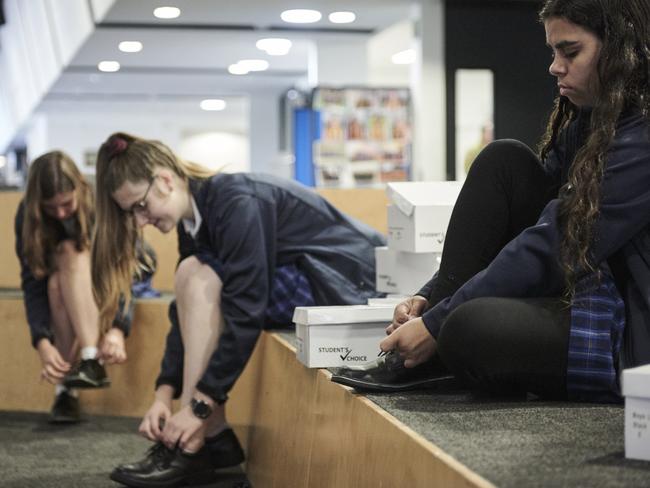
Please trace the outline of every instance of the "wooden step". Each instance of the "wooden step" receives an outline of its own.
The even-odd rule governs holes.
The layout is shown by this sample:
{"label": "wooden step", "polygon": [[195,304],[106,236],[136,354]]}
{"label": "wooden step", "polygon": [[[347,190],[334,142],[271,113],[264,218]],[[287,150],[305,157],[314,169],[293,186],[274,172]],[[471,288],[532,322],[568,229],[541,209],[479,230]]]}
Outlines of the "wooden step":
{"label": "wooden step", "polygon": [[[325,370],[305,368],[295,357],[295,349],[280,334],[264,332],[248,365],[231,393],[227,413],[247,452],[247,472],[254,486],[275,487],[314,487],[352,486],[356,487],[399,486],[489,487],[493,486],[364,397],[347,388],[329,381],[330,373]],[[109,389],[95,391],[81,391],[80,397],[83,411],[87,414],[142,416],[153,399],[153,385],[158,372],[168,326],[166,299],[141,300],[136,305],[133,330],[127,342],[128,363],[107,368],[113,385]],[[21,295],[16,293],[0,298],[0,370],[4,373],[0,386],[0,410],[48,411],[53,398],[53,386],[39,380],[40,365],[37,354],[31,347]]]}

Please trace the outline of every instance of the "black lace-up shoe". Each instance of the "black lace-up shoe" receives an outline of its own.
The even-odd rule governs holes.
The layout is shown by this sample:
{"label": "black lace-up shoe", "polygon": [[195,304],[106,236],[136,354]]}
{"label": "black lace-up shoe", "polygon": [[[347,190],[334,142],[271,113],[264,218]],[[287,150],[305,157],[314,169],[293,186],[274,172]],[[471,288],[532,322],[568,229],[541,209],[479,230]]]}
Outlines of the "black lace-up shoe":
{"label": "black lace-up shoe", "polygon": [[72,395],[67,391],[63,391],[56,396],[50,415],[49,422],[55,424],[68,424],[77,423],[81,421],[79,402],[78,398]]}
{"label": "black lace-up shoe", "polygon": [[173,450],[169,450],[162,442],[157,442],[150,447],[147,451],[144,458],[136,462],[122,464],[116,467],[114,471],[131,472],[143,472],[155,469],[155,465],[165,463],[167,458],[173,456],[174,452]]}
{"label": "black lace-up shoe", "polygon": [[219,469],[231,467],[241,464],[244,460],[245,456],[240,444],[235,434],[232,429],[228,428],[213,437],[205,439],[205,445],[210,455],[212,462],[213,469]]}
{"label": "black lace-up shoe", "polygon": [[110,381],[107,376],[105,369],[97,359],[87,359],[81,361],[68,373],[64,379],[64,385],[68,388],[103,388],[110,386]]}
{"label": "black lace-up shoe", "polygon": [[135,463],[122,465],[114,469],[110,475],[111,480],[124,484],[129,487],[175,487],[210,483],[217,478],[212,463],[211,454],[205,446],[196,453],[185,453],[179,449],[169,450],[161,443],[157,443],[148,452],[144,459]]}
{"label": "black lace-up shoe", "polygon": [[358,390],[386,392],[393,392],[424,388],[453,387],[457,385],[455,379],[438,360],[429,361],[412,368],[406,368],[403,360],[397,352],[391,351],[374,361],[366,364],[333,370],[331,381],[352,387]]}

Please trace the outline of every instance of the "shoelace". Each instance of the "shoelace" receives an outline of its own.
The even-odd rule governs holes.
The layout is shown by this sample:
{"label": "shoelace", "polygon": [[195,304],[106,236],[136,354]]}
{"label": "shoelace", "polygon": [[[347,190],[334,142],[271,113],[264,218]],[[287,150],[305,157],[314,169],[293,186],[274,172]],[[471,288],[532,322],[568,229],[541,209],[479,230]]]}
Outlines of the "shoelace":
{"label": "shoelace", "polygon": [[164,468],[168,466],[173,456],[174,451],[168,449],[161,441],[153,445],[149,450],[149,456],[151,457],[154,464],[157,468]]}

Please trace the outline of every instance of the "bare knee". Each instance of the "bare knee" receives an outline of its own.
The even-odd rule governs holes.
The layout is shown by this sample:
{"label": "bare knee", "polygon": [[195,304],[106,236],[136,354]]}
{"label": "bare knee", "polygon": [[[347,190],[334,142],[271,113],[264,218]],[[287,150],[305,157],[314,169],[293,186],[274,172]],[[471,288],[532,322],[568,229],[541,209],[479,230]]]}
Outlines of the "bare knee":
{"label": "bare knee", "polygon": [[175,280],[174,284],[176,297],[181,301],[185,301],[194,297],[203,299],[204,297],[215,300],[219,300],[222,286],[222,282],[220,278],[214,270],[210,266],[203,263],[194,256],[190,256],[182,261],[177,268],[175,275]]}
{"label": "bare knee", "polygon": [[72,240],[67,239],[60,242],[57,246],[55,257],[56,264],[58,270],[66,270],[75,269],[87,262],[89,263],[89,255],[88,251],[81,251],[77,249],[76,243]]}

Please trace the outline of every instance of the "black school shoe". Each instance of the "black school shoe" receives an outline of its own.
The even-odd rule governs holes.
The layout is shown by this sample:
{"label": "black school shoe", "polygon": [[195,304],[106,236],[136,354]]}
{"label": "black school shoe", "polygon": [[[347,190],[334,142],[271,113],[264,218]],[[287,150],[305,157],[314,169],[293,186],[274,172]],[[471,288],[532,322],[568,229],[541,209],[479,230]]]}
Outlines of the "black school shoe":
{"label": "black school shoe", "polygon": [[50,414],[49,423],[56,424],[71,424],[80,422],[81,419],[80,412],[79,400],[67,391],[63,391],[56,396]]}
{"label": "black school shoe", "polygon": [[183,453],[179,450],[170,450],[163,444],[159,442],[153,445],[142,460],[132,463],[123,464],[114,469],[110,476],[111,480],[135,487],[166,486],[182,486],[196,484],[202,484],[217,480],[220,476],[230,474],[224,469],[238,466],[244,459],[244,453],[232,429],[226,429],[212,438],[207,438],[204,447],[194,455]]}
{"label": "black school shoe", "polygon": [[331,381],[363,391],[388,392],[397,392],[423,388],[456,387],[456,380],[437,359],[431,360],[412,368],[406,368],[403,360],[397,352],[391,351],[374,361],[360,366],[345,367],[334,370]]}
{"label": "black school shoe", "polygon": [[171,450],[167,448],[161,443],[156,443],[148,452],[144,459],[136,463],[118,466],[110,475],[111,480],[121,483],[129,487],[173,487],[206,484],[214,480],[216,476],[209,450],[205,446],[195,453],[186,453],[178,448]]}
{"label": "black school shoe", "polygon": [[205,439],[205,445],[209,452],[212,459],[214,469],[226,468],[236,466],[240,464],[244,461],[245,457],[243,450],[233,430],[228,428],[213,437]]}
{"label": "black school shoe", "polygon": [[63,381],[64,385],[68,388],[103,388],[110,386],[110,381],[107,376],[105,369],[97,359],[86,359],[80,361],[65,377]]}

